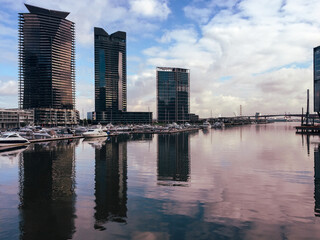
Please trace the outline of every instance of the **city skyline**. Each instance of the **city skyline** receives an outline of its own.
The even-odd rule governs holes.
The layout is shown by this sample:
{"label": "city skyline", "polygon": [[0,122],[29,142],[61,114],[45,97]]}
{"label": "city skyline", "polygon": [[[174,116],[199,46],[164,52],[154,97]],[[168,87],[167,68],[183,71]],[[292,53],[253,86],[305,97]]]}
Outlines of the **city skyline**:
{"label": "city skyline", "polygon": [[[313,80],[313,48],[320,44],[320,22],[317,18],[316,10],[320,3],[311,0],[307,3],[300,1],[262,1],[258,4],[254,1],[193,1],[178,3],[171,1],[142,0],[122,1],[115,3],[105,1],[87,5],[85,1],[74,3],[70,1],[52,2],[32,0],[25,3],[45,8],[70,12],[69,19],[75,22],[76,42],[76,105],[81,114],[94,110],[93,26],[108,29],[108,32],[123,31],[127,32],[128,107],[127,111],[146,111],[149,107],[156,117],[156,75],[155,66],[180,67],[190,69],[191,73],[190,92],[190,111],[200,115],[200,117],[210,117],[212,109],[213,117],[221,114],[230,116],[242,106],[244,115],[260,111],[264,113],[297,112],[306,104],[306,88],[312,89]],[[4,0],[1,6],[0,33],[0,49],[3,53],[0,59],[0,107],[18,107],[18,95],[17,91],[18,81],[18,40],[17,13],[23,11],[24,5],[22,1],[10,2]],[[106,17],[105,12],[111,13]]]}

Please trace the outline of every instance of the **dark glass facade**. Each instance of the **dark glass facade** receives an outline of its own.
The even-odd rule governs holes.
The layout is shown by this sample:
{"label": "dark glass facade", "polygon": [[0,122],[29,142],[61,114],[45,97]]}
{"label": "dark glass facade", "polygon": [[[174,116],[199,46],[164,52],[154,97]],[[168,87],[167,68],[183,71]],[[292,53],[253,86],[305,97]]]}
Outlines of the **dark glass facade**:
{"label": "dark glass facade", "polygon": [[190,73],[188,69],[161,67],[157,67],[157,102],[158,122],[180,122],[189,121],[190,99],[189,95],[190,77]]}
{"label": "dark glass facade", "polygon": [[109,35],[103,28],[94,28],[95,68],[95,111],[99,112],[106,111],[108,112],[127,111],[127,100],[126,57],[126,33],[119,31]]}
{"label": "dark glass facade", "polygon": [[126,61],[126,32],[118,31],[110,35],[103,28],[94,28],[95,67],[95,113],[94,121],[102,123],[123,123],[152,123],[152,112],[127,112],[127,84]]}
{"label": "dark glass facade", "polygon": [[320,46],[319,46],[315,48],[314,49],[314,87],[314,111],[316,112],[320,112]]}
{"label": "dark glass facade", "polygon": [[151,124],[152,122],[152,112],[124,112],[118,111],[114,112],[110,111],[112,112],[96,112],[95,115],[95,122],[99,122],[102,124],[112,123],[121,124]]}
{"label": "dark glass facade", "polygon": [[39,108],[68,109],[75,109],[75,32],[74,23],[64,18],[70,13],[45,9],[25,4],[30,13],[19,13],[19,106],[24,109]]}

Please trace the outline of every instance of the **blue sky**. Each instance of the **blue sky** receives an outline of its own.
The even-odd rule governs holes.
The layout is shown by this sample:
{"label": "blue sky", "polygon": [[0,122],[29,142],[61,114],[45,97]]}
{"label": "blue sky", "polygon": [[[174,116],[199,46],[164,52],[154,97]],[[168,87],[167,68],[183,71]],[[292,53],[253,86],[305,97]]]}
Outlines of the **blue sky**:
{"label": "blue sky", "polygon": [[229,116],[238,111],[242,104],[243,114],[266,113],[300,112],[305,103],[306,89],[312,90],[312,61],[313,47],[320,45],[320,19],[317,12],[320,7],[320,1],[284,0],[191,0],[187,1],[153,0],[84,0],[74,1],[70,0],[42,1],[38,0],[20,1],[0,0],[0,108],[17,107],[18,51],[18,12],[27,12],[23,2],[45,8],[71,12],[68,19],[76,23],[76,71],[77,109],[82,113],[94,110],[93,27],[103,27],[109,34],[119,30],[127,32],[128,111],[147,111],[149,107],[156,118],[156,66],[183,67],[191,70],[191,111],[203,117],[214,115]]}

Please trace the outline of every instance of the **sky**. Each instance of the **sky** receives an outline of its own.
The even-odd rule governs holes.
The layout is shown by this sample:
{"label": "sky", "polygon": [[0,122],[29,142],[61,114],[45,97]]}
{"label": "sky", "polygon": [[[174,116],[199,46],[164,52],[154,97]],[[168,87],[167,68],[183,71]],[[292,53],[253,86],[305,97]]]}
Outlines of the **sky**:
{"label": "sky", "polygon": [[232,116],[239,113],[241,104],[243,115],[251,115],[257,112],[264,114],[300,113],[302,107],[306,108],[306,91],[310,88],[311,106],[313,111],[313,48],[320,45],[320,20],[318,10],[320,6],[320,0],[184,0],[77,0],[26,0],[0,0],[0,108],[14,108],[18,106],[18,12],[28,12],[24,5],[26,3],[43,8],[71,12],[67,19],[75,22],[76,36],[76,107],[80,112],[80,117],[86,117],[86,112],[94,111],[94,42],[93,27],[102,27],[110,34],[117,31],[127,31],[127,111],[152,111],[156,119],[156,67],[177,67],[190,69],[190,112],[203,117]]}

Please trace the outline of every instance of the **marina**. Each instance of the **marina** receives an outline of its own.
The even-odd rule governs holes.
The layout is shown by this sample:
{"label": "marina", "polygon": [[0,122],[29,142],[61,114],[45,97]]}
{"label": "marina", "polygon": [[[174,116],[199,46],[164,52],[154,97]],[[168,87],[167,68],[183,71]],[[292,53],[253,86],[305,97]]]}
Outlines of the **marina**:
{"label": "marina", "polygon": [[280,239],[284,238],[317,239],[320,233],[319,221],[320,211],[319,180],[320,164],[319,144],[310,144],[320,141],[319,136],[296,136],[295,131],[296,123],[279,123],[247,125],[216,130],[210,129],[170,134],[122,134],[110,137],[85,139],[81,138],[41,142],[33,142],[26,147],[12,151],[0,152],[0,200],[1,204],[0,213],[0,239],[32,239],[50,236],[55,239],[146,239],[149,235],[154,239],[201,239],[245,239],[249,236],[254,239]]}

